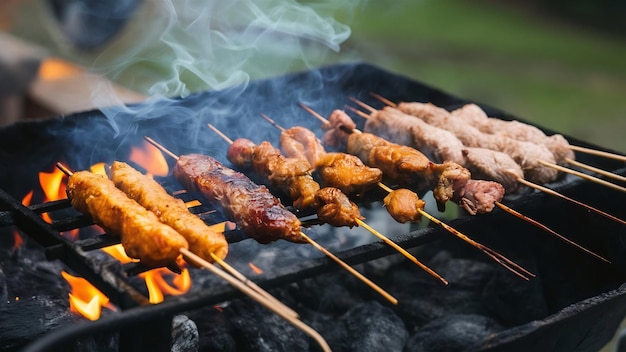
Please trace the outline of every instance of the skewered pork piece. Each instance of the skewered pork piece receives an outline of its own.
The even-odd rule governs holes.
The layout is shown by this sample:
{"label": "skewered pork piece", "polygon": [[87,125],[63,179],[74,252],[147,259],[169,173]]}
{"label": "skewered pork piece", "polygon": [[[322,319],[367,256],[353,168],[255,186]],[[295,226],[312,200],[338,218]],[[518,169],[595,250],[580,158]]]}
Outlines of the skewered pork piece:
{"label": "skewered pork piece", "polygon": [[265,141],[258,145],[245,138],[240,138],[233,141],[228,150],[227,157],[235,166],[242,168],[252,168],[259,175],[263,176],[271,185],[288,193],[294,202],[294,206],[301,210],[311,207],[315,209],[319,220],[334,226],[347,226],[352,227],[357,225],[356,219],[363,219],[357,207],[340,189],[333,187],[325,187],[320,189],[320,185],[313,179],[310,172],[311,166],[305,159],[287,158],[281,154],[279,150],[273,147],[269,142]]}
{"label": "skewered pork piece", "polygon": [[[460,205],[472,215],[493,210],[493,200],[499,201],[503,196],[505,187],[497,182],[479,180],[481,181],[468,182],[473,174],[463,167],[452,161],[446,161],[441,164],[437,164],[429,160],[427,156],[414,148],[394,143],[371,133],[346,133],[343,126],[356,126],[350,117],[342,110],[335,110],[331,114],[324,128],[328,129],[325,135],[325,140],[336,145],[341,144],[340,138],[346,138],[347,142],[343,143],[349,153],[357,155],[363,160],[382,169],[385,175],[391,177],[394,182],[403,185],[416,185],[424,189],[431,189],[441,211],[448,200],[452,200]],[[481,158],[482,149],[472,148],[461,153],[464,163],[479,167],[478,161],[485,160],[494,161],[494,159]],[[492,171],[487,176],[509,176],[505,167],[503,174]],[[412,137],[410,129],[406,129],[402,138]],[[521,170],[511,159],[511,165],[519,170],[519,175],[523,174]],[[508,180],[510,177],[493,177]],[[489,165],[484,165],[484,169],[489,171]],[[506,155],[502,154],[505,160],[510,160]],[[433,139],[432,143],[437,143],[438,139]],[[482,168],[473,167],[481,172]],[[382,125],[386,125],[385,121],[380,121]],[[516,183],[509,187],[518,187]]]}
{"label": "skewered pork piece", "polygon": [[214,262],[212,254],[222,259],[226,257],[228,250],[228,244],[224,236],[211,230],[200,218],[190,212],[182,200],[172,197],[163,187],[150,177],[142,174],[124,162],[115,161],[111,166],[111,179],[116,186],[124,192],[127,196],[154,213],[161,221],[180,233],[187,241],[192,252],[210,262]]}
{"label": "skewered pork piece", "polygon": [[540,129],[534,126],[514,120],[507,121],[496,118],[490,118],[477,104],[467,104],[451,112],[454,117],[459,118],[483,132],[496,135],[515,139],[521,141],[525,141],[543,145],[551,151],[558,165],[564,165],[568,163],[567,159],[575,160],[575,154],[565,137],[560,134],[555,134],[548,136]]}
{"label": "skewered pork piece", "polygon": [[[504,194],[504,188],[495,182],[483,181],[475,181],[468,183],[471,175],[468,170],[455,163],[449,162],[441,164],[435,164],[431,162],[421,153],[415,149],[388,142],[376,136],[366,133],[355,133],[347,134],[339,128],[335,128],[336,136],[343,134],[348,140],[345,144],[349,152],[356,155],[367,164],[380,168],[387,179],[391,179],[395,184],[416,186],[420,186],[424,189],[432,188],[440,210],[444,209],[445,203],[449,200],[453,200],[473,215],[477,213],[489,212],[493,209],[495,201],[501,200]],[[322,157],[324,148],[312,131],[300,126],[296,126],[285,130],[281,135],[281,147],[285,150],[300,150],[295,145],[308,146],[317,151],[308,155]],[[424,204],[415,194],[408,196],[413,191],[403,192],[392,190],[383,203],[388,206],[389,213],[399,222],[414,221],[419,221],[420,216],[419,212],[413,212],[412,216],[399,213],[399,206],[389,206],[389,204],[405,204],[408,208],[423,209]],[[340,117],[343,121],[342,126],[352,126],[350,118]],[[292,156],[296,156],[307,157],[303,154],[296,154]],[[332,126],[333,119],[326,127]],[[316,160],[309,160],[311,164]]]}
{"label": "skewered pork piece", "polygon": [[132,258],[136,258],[148,266],[164,266],[175,263],[181,248],[187,249],[189,245],[185,238],[175,230],[159,221],[156,215],[131,199],[111,181],[104,176],[85,171],[78,171],[69,176],[67,187],[67,194],[73,207],[82,213],[90,215],[94,222],[106,230],[109,234],[120,236],[122,244],[128,256]]}
{"label": "skewered pork piece", "polygon": [[245,233],[249,237],[253,238],[260,243],[268,243],[280,239],[298,243],[307,243],[306,239],[301,236],[301,224],[298,218],[284,207],[277,198],[273,196],[265,186],[260,186],[254,183],[245,175],[227,167],[212,157],[198,154],[180,155],[174,168],[174,176],[185,187],[191,190],[199,192],[211,201],[218,202],[228,218],[235,222]]}
{"label": "skewered pork piece", "polygon": [[323,180],[325,185],[335,187],[341,189],[345,194],[361,193],[374,186],[382,180],[384,171],[376,167],[369,167],[360,159],[354,155],[342,153],[327,152],[321,144],[313,132],[303,127],[296,126],[288,129],[283,129],[280,139],[281,148],[288,157],[307,161],[320,175]]}
{"label": "skewered pork piece", "polygon": [[556,161],[551,151],[543,145],[522,141],[507,137],[484,133],[461,119],[456,118],[446,110],[431,103],[422,103],[412,102],[398,104],[395,108],[386,106],[383,110],[392,110],[396,109],[404,114],[419,118],[431,125],[450,131],[467,147],[485,148],[502,152],[508,155],[520,165],[524,172],[525,179],[535,183],[544,184],[556,180],[559,171],[542,165],[540,161],[556,164]]}
{"label": "skewered pork piece", "polygon": [[[390,109],[383,109],[372,113],[367,120],[364,130],[390,142],[413,147],[426,155],[428,159],[441,162],[448,161],[458,163],[469,170],[474,179],[482,179],[494,181],[504,186],[507,192],[514,193],[522,189],[518,179],[523,179],[524,173],[521,167],[508,155],[504,153],[483,148],[465,147],[457,137],[450,132],[428,124],[421,119],[413,118],[406,118],[406,114]],[[331,115],[329,120],[336,116],[343,120],[351,118],[341,110],[335,110]]]}

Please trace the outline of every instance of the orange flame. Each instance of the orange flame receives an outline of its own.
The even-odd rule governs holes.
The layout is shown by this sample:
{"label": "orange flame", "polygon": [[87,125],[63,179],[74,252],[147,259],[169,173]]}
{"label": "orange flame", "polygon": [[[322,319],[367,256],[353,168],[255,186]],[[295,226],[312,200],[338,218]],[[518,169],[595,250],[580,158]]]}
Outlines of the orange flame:
{"label": "orange flame", "polygon": [[169,172],[169,167],[165,158],[159,150],[148,142],[145,141],[141,147],[132,147],[130,157],[129,155],[129,160],[134,162],[144,168],[148,174],[159,176],[167,176]]}
{"label": "orange flame", "polygon": [[115,311],[115,307],[110,303],[108,298],[100,291],[83,278],[73,276],[62,270],[61,274],[66,281],[71,285],[71,293],[69,294],[70,308],[71,311],[80,314],[86,318],[93,321],[100,318],[102,307]]}
{"label": "orange flame", "polygon": [[132,262],[138,262],[138,260],[130,258],[126,253],[121,243],[116,245],[114,245],[103,248],[101,249],[111,256],[119,261],[123,264],[124,264]]}
{"label": "orange flame", "polygon": [[39,173],[39,180],[40,184],[45,196],[44,202],[49,201],[53,201],[67,198],[65,191],[65,184],[63,183],[63,179],[66,175],[60,170],[56,168],[50,173],[42,172]]}
{"label": "orange flame", "polygon": [[[149,294],[149,301],[154,304],[162,302],[164,299],[164,294],[173,295],[181,295],[187,292],[191,287],[191,280],[189,272],[187,269],[183,269],[180,275],[176,275],[172,273],[167,269],[163,268],[157,268],[141,274],[139,276],[145,279]],[[166,279],[166,277],[170,277],[175,276],[171,280],[171,285]]]}

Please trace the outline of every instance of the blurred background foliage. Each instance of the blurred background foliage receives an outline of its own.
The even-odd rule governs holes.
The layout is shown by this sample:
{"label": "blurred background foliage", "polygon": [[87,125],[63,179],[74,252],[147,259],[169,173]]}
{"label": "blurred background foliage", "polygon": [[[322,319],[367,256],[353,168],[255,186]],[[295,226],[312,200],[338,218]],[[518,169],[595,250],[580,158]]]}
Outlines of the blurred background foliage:
{"label": "blurred background foliage", "polygon": [[438,0],[416,1],[368,2],[351,15],[352,36],[343,47],[355,51],[365,60],[418,80],[453,94],[500,108],[517,116],[569,135],[622,152],[626,152],[626,115],[626,47],[624,43],[626,32],[626,2],[614,0],[591,1],[581,0],[570,1],[562,0],[521,2]]}

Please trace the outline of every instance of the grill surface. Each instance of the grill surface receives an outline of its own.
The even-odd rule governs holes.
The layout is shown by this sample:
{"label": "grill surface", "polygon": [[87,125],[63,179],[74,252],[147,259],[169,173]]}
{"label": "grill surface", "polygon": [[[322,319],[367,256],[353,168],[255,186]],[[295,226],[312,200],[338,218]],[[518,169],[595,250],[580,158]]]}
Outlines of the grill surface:
{"label": "grill surface", "polygon": [[[7,194],[1,193],[0,225],[16,224],[44,247],[50,259],[62,259],[70,268],[87,277],[102,273],[102,266],[85,260],[84,252],[112,242],[108,236],[95,236],[72,242],[59,235],[59,231],[87,225],[89,220],[76,215],[58,220],[51,227],[38,219],[37,212],[68,207],[66,201],[24,208],[14,201],[37,185],[37,172],[47,170],[59,160],[76,169],[88,168],[93,163],[127,159],[131,147],[140,145],[147,134],[178,154],[198,152],[213,156],[229,165],[225,157],[227,145],[205,126],[209,122],[226,132],[231,138],[246,137],[256,142],[270,139],[277,146],[279,132],[259,118],[258,113],[266,113],[283,126],[303,125],[322,135],[318,122],[296,105],[301,101],[325,115],[349,102],[348,97],[356,97],[374,106],[382,106],[368,95],[373,91],[395,101],[422,101],[453,109],[469,102],[367,64],[344,64],[257,82],[223,91],[203,92],[179,99],[154,101],[115,111],[90,111],[52,120],[24,122],[0,130],[0,184]],[[447,223],[524,265],[531,264],[544,290],[551,314],[543,319],[508,329],[485,342],[484,350],[524,350],[530,346],[550,346],[550,350],[572,351],[598,348],[609,339],[626,313],[625,289],[620,286],[626,281],[626,227],[561,200],[536,192],[527,192],[520,195],[505,197],[505,204],[543,223],[611,260],[611,264],[603,263],[500,211],[477,217],[461,216]],[[69,339],[88,334],[92,328],[113,329],[148,321],[156,316],[168,315],[237,297],[239,293],[225,284],[198,289],[183,296],[169,298],[162,304],[149,306],[127,286],[124,276],[117,272],[93,278],[95,284],[126,310],[88,326],[69,329],[61,339]],[[279,242],[264,246],[245,240],[235,231],[230,236],[231,248],[228,261],[244,269],[247,262],[259,260],[251,252],[276,253],[257,281],[267,289],[336,269],[335,265],[320,254],[289,243]],[[337,229],[321,226],[311,228],[309,233],[351,265],[391,254],[393,250],[380,242],[355,239],[366,235],[358,230]],[[623,219],[626,215],[626,196],[571,176],[564,176],[548,187],[605,210]],[[388,216],[374,226],[404,248],[411,248],[436,240],[455,245],[446,232],[438,227],[397,226]],[[624,175],[626,170],[624,163],[578,154],[577,160]],[[382,212],[379,202],[361,202],[365,217],[374,221]],[[480,104],[490,116],[506,119],[520,119],[492,107]],[[570,143],[602,149],[569,137]],[[143,269],[126,266],[124,273],[133,274]],[[168,177],[160,179],[163,184],[176,186],[175,181]],[[217,214],[204,219],[210,223],[221,221]],[[340,243],[335,239],[345,237],[351,240]]]}

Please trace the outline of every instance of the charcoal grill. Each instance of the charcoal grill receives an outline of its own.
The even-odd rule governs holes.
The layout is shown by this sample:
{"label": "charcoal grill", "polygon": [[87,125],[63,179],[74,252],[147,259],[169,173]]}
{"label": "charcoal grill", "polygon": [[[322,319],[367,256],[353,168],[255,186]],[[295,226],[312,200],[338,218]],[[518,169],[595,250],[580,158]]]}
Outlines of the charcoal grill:
{"label": "charcoal grill", "polygon": [[[210,155],[228,164],[225,157],[227,145],[205,127],[208,121],[234,138],[247,137],[258,143],[263,140],[278,141],[278,131],[258,117],[259,113],[267,114],[283,126],[303,125],[320,134],[319,123],[296,105],[301,101],[325,115],[349,102],[348,97],[356,97],[374,106],[382,106],[368,94],[373,91],[395,101],[422,101],[453,109],[469,101],[365,63],[346,63],[255,82],[225,90],[201,92],[179,99],[161,99],[121,108],[88,111],[49,120],[22,122],[0,130],[0,234],[14,224],[39,244],[50,260],[60,260],[76,273],[87,278],[123,310],[99,320],[53,331],[33,344],[31,350],[63,346],[80,337],[103,331],[120,331],[120,350],[170,350],[166,332],[175,314],[239,297],[240,293],[224,283],[169,299],[158,305],[146,305],[146,298],[129,283],[127,278],[145,269],[139,263],[125,266],[103,264],[88,255],[93,250],[116,241],[104,233],[72,241],[60,235],[60,231],[89,225],[89,218],[72,213],[67,200],[24,207],[16,200],[37,185],[36,174],[62,160],[75,169],[84,169],[95,163],[127,159],[131,147],[141,144],[144,136],[150,136],[178,154],[198,152]],[[501,211],[475,217],[460,215],[448,223],[515,260],[533,264],[549,308],[549,315],[510,327],[484,341],[478,349],[482,351],[522,351],[530,348],[555,351],[596,350],[610,340],[626,312],[626,227],[577,206],[538,192],[529,192],[505,197],[505,204],[544,223],[612,261],[606,264],[567,245]],[[273,288],[338,269],[334,263],[318,253],[302,251],[298,245],[279,242],[264,246],[254,243],[235,230],[227,234],[231,247],[228,261],[243,268],[251,260],[249,246],[256,251],[282,253],[273,258],[263,274],[255,280],[264,288]],[[626,195],[566,174],[548,187],[622,218],[626,217]],[[349,264],[363,263],[392,254],[393,250],[378,241],[349,241],[337,244],[336,236],[354,237],[355,230],[311,227],[311,235]],[[445,231],[435,226],[397,226],[389,219],[378,223],[379,229],[404,248],[415,248],[435,241],[455,248],[455,243]],[[624,175],[626,168],[623,163],[579,153],[577,160]],[[41,220],[38,213],[58,210],[71,213],[50,225]],[[491,117],[522,120],[496,108],[477,102]],[[360,203],[369,218],[383,211],[379,203],[365,200]],[[171,191],[180,186],[170,177],[156,178]],[[567,136],[572,144],[607,150]],[[218,213],[203,218],[209,223],[221,221]],[[213,208],[206,204],[196,211],[205,214]],[[556,132],[542,128],[548,135]]]}

